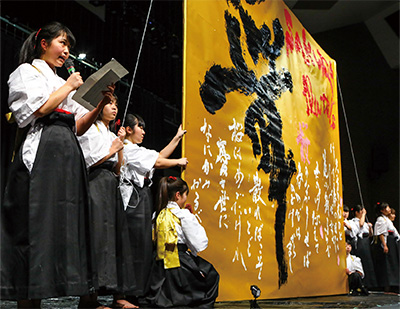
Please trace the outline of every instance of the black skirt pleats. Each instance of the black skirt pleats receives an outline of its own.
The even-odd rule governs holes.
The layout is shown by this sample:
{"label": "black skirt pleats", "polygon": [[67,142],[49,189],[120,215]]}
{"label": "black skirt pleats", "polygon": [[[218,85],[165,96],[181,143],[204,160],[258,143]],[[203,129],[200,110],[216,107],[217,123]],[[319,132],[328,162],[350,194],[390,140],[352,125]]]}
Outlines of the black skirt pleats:
{"label": "black skirt pleats", "polygon": [[89,198],[87,193],[88,187],[85,164],[79,144],[70,126],[74,123],[73,115],[63,115],[53,118],[49,116],[43,129],[34,165],[30,175],[22,160],[22,146],[12,164],[1,210],[1,299],[38,299],[58,296],[87,294],[97,286],[93,265],[91,244],[89,238]]}
{"label": "black skirt pleats", "polygon": [[114,174],[108,169],[100,167],[92,170],[89,176],[89,184],[91,201],[93,233],[93,241],[95,249],[95,254],[100,294],[119,293],[132,293],[135,287],[135,278],[132,261],[132,251],[130,247],[129,234],[126,216],[124,211],[120,192],[118,188],[118,181]]}
{"label": "black skirt pleats", "polygon": [[152,269],[148,296],[146,299],[149,304],[154,307],[169,307],[184,306],[200,308],[212,308],[218,295],[219,279],[219,275],[212,264],[199,256],[195,256],[188,251],[179,250],[179,258],[181,266],[177,268],[164,269],[164,264],[162,260],[154,262]]}
{"label": "black skirt pleats", "polygon": [[128,206],[126,210],[131,247],[133,251],[133,262],[134,272],[136,279],[136,288],[133,295],[138,296],[142,296],[146,295],[152,260],[153,245],[152,238],[152,215],[154,211],[153,199],[150,188],[145,185],[142,189],[134,184],[134,189]]}
{"label": "black skirt pleats", "polygon": [[354,255],[358,256],[361,260],[364,272],[364,276],[363,280],[364,284],[367,288],[372,288],[377,287],[376,275],[371,251],[371,244],[370,246],[371,239],[367,237],[365,238],[358,238],[357,243],[357,248],[354,253]]}
{"label": "black skirt pleats", "polygon": [[387,238],[387,246],[390,251],[386,254],[384,253],[379,240],[373,247],[373,254],[375,265],[374,263],[378,287],[382,288],[389,287],[399,287],[399,254],[397,245],[394,236],[389,235]]}

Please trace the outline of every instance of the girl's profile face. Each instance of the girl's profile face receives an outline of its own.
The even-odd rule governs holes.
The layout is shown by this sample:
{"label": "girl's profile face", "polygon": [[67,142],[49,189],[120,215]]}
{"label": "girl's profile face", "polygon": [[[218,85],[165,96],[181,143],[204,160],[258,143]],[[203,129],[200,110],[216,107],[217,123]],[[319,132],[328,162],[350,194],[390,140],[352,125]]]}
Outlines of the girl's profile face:
{"label": "girl's profile face", "polygon": [[349,217],[349,212],[343,211],[343,218],[346,219]]}
{"label": "girl's profile face", "polygon": [[186,191],[182,194],[181,195],[178,191],[177,194],[177,198],[176,203],[180,206],[178,207],[183,208],[187,200],[187,191]]}
{"label": "girl's profile face", "polygon": [[390,208],[391,207],[387,206],[382,210],[381,209],[381,213],[386,216],[389,216],[390,214]]}
{"label": "girl's profile face", "polygon": [[108,122],[112,121],[115,119],[118,112],[118,105],[116,100],[114,99],[104,106],[102,113],[102,120]]}
{"label": "girl's profile face", "polygon": [[134,128],[133,129],[132,139],[135,144],[139,144],[143,141],[145,133],[144,129],[137,124],[136,124]]}
{"label": "girl's profile face", "polygon": [[69,42],[65,33],[60,35],[52,40],[49,45],[43,38],[41,44],[43,51],[41,58],[43,60],[53,69],[56,67],[61,67],[69,56],[69,50],[70,46]]}

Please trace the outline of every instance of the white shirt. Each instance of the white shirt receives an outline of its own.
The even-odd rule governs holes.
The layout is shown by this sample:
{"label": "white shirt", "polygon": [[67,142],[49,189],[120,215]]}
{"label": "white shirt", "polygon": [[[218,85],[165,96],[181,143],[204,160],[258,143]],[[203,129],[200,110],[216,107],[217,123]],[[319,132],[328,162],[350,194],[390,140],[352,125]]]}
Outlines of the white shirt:
{"label": "white shirt", "polygon": [[[112,143],[118,137],[107,128],[105,124],[101,120],[97,120],[82,136],[78,136],[78,140],[81,146],[84,156],[87,168],[91,167],[93,165],[105,157],[109,154]],[[118,161],[118,154],[116,153],[106,161],[112,161],[115,165]]]}
{"label": "white shirt", "polygon": [[354,218],[350,220],[352,228],[353,235],[355,235],[359,237],[359,238],[363,238],[363,233],[369,233],[369,226],[367,222],[364,222],[363,226],[361,228],[360,223],[360,219],[356,217],[354,217]]}
{"label": "white shirt", "polygon": [[166,207],[177,217],[181,220],[181,226],[177,223],[175,224],[178,237],[178,244],[186,244],[193,254],[197,256],[197,253],[206,249],[208,245],[208,238],[206,234],[205,229],[200,224],[195,216],[187,209],[181,209],[176,202],[169,201]]}
{"label": "white shirt", "polygon": [[[65,84],[65,80],[58,76],[49,66],[44,60],[36,59],[31,64],[25,63],[20,65],[10,76],[8,81],[9,91],[8,105],[14,116],[19,127],[22,128],[28,125],[32,125],[22,146],[22,151],[23,161],[30,173],[31,172],[36,155],[43,127],[43,124],[35,124],[37,117],[33,114],[49,99],[49,95]],[[63,109],[75,115],[75,119],[79,119],[89,111],[72,99],[72,95],[76,92],[72,91],[65,100],[60,103],[58,108]]]}
{"label": "white shirt", "polygon": [[159,155],[157,151],[148,149],[139,146],[126,139],[124,141],[124,158],[120,173],[120,186],[119,186],[125,211],[127,208],[134,189],[133,183],[143,189],[145,177],[152,179],[154,172],[154,166]]}
{"label": "white shirt", "polygon": [[348,270],[352,273],[356,271],[360,272],[362,274],[362,278],[364,278],[364,273],[362,263],[360,258],[356,256],[352,255],[349,254],[346,258],[346,266]]}
{"label": "white shirt", "polygon": [[148,149],[139,146],[133,143],[128,140],[124,140],[124,165],[123,169],[124,177],[132,181],[138,186],[142,188],[144,184],[145,177],[152,178],[154,171],[154,166],[159,155],[157,151]]}
{"label": "white shirt", "polygon": [[377,218],[377,219],[374,226],[374,235],[376,236],[383,235],[384,237],[385,243],[387,243],[387,237],[389,233],[388,232],[393,225],[389,218],[383,215],[382,215]]}

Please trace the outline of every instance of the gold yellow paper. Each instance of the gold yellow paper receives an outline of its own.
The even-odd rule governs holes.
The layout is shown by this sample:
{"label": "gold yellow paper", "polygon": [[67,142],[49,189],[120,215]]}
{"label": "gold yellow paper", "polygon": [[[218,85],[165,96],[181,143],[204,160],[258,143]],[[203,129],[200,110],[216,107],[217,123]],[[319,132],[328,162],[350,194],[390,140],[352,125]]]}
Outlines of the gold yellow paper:
{"label": "gold yellow paper", "polygon": [[183,100],[184,126],[188,131],[183,144],[183,151],[190,161],[185,176],[191,190],[188,200],[194,206],[196,214],[206,229],[209,239],[209,248],[200,254],[213,264],[221,275],[219,301],[251,299],[250,285],[256,284],[261,290],[261,298],[278,298],[340,294],[346,292],[344,236],[342,222],[342,190],[336,82],[336,64],[313,39],[282,1],[223,1],[185,0],[184,75]]}

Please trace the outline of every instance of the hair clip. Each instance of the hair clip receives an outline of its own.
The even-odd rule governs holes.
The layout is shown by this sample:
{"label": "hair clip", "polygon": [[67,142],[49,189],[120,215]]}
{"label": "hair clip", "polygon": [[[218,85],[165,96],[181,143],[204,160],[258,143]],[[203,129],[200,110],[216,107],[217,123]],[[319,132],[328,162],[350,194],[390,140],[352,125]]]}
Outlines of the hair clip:
{"label": "hair clip", "polygon": [[37,32],[35,36],[35,40],[34,49],[36,48],[36,44],[38,35],[40,33],[41,29],[41,27]]}
{"label": "hair clip", "polygon": [[177,180],[177,178],[173,176],[170,176],[167,178],[175,181]]}

